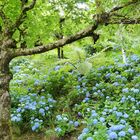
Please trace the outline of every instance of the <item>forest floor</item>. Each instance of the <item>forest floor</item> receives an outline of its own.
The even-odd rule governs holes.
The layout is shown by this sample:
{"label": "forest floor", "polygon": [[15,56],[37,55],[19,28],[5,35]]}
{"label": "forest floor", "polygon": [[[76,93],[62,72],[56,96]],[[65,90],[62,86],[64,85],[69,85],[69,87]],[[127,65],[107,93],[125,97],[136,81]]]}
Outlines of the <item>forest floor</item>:
{"label": "forest floor", "polygon": [[13,140],[76,140],[76,138],[71,136],[67,136],[62,138],[58,138],[54,136],[49,137],[49,138],[45,136],[45,135],[41,133],[40,134],[28,132],[24,134],[21,135],[23,136],[19,136],[15,135],[13,136]]}

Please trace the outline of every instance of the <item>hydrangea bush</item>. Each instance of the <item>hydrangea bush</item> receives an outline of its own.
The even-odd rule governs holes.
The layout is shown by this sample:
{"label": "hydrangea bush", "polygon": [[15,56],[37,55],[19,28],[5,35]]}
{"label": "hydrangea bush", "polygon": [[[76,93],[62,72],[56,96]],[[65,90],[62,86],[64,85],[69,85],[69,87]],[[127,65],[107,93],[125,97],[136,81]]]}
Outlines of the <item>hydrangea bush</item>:
{"label": "hydrangea bush", "polygon": [[[67,69],[66,70],[66,66],[58,65],[49,71],[39,70],[41,69],[31,70],[21,70],[21,68],[16,68],[15,78],[10,85],[13,85],[12,94],[12,112],[11,119],[14,124],[22,125],[27,122],[32,130],[33,131],[38,131],[49,126],[56,132],[59,137],[62,137],[68,134],[74,134],[78,140],[126,140],[130,139],[135,140],[140,140],[140,71],[140,58],[136,55],[131,55],[127,60],[128,64],[124,64],[117,62],[115,64],[102,66],[97,69],[92,69],[88,74],[84,75],[80,74],[77,70]],[[25,86],[25,93],[21,95],[22,91],[15,95],[17,84],[18,82],[18,86]],[[18,77],[19,73],[23,73],[21,77]],[[27,86],[27,80],[30,87]],[[25,79],[22,77],[28,77]]]}
{"label": "hydrangea bush", "polygon": [[[42,127],[43,127],[48,124],[48,123],[51,119],[53,112],[54,107],[56,103],[56,102],[52,97],[50,94],[48,94],[45,96],[40,96],[34,93],[35,94],[21,95],[12,96],[12,101],[18,100],[17,101],[17,102],[13,104],[12,112],[11,115],[11,119],[13,123],[19,125],[19,123],[22,127],[24,123],[28,124],[32,131],[38,131],[42,129]],[[16,99],[17,98],[19,99]]]}

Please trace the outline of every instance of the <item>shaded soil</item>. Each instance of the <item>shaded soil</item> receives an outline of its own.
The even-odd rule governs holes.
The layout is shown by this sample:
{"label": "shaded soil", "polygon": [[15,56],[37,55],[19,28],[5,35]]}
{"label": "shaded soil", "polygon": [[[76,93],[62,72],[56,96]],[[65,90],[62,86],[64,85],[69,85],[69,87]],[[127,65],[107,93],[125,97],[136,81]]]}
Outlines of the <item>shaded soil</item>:
{"label": "shaded soil", "polygon": [[48,138],[43,134],[38,134],[32,133],[28,132],[30,133],[23,134],[20,136],[15,136],[14,134],[13,139],[14,140],[76,140],[76,138],[74,137],[67,136],[62,138],[58,138],[54,136],[52,136]]}

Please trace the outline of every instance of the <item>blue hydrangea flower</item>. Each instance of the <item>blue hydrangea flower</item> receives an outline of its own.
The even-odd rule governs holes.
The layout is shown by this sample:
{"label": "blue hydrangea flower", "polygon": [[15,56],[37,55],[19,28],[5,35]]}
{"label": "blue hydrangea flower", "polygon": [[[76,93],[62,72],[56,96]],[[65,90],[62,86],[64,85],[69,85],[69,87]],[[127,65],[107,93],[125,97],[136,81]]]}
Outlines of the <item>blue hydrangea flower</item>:
{"label": "blue hydrangea flower", "polygon": [[134,135],[130,138],[132,138],[132,140],[138,140],[138,136]]}
{"label": "blue hydrangea flower", "polygon": [[129,115],[125,113],[123,116],[124,118],[128,118],[129,116]]}
{"label": "blue hydrangea flower", "polygon": [[12,116],[11,121],[16,122],[20,122],[21,121],[21,117],[19,116]]}
{"label": "blue hydrangea flower", "polygon": [[102,115],[106,115],[106,112],[102,112]]}
{"label": "blue hydrangea flower", "polygon": [[131,128],[129,128],[128,131],[131,135],[132,134],[134,133],[134,130]]}
{"label": "blue hydrangea flower", "polygon": [[129,91],[129,89],[127,88],[125,88],[123,89],[122,90],[123,93],[128,93]]}
{"label": "blue hydrangea flower", "polygon": [[34,121],[38,122],[39,120],[37,117]]}
{"label": "blue hydrangea flower", "polygon": [[93,122],[94,125],[98,123],[98,120],[96,119],[94,119]]}
{"label": "blue hydrangea flower", "polygon": [[78,140],[83,140],[83,138],[85,135],[85,133],[83,133],[78,136]]}
{"label": "blue hydrangea flower", "polygon": [[39,122],[35,122],[35,123],[32,127],[32,131],[34,131],[40,127],[40,126]]}
{"label": "blue hydrangea flower", "polygon": [[117,107],[113,107],[113,111],[116,111],[117,109]]}
{"label": "blue hydrangea flower", "polygon": [[126,126],[119,124],[121,125],[115,125],[110,127],[110,130],[115,131],[121,130]]}
{"label": "blue hydrangea flower", "polygon": [[89,129],[88,128],[84,128],[82,131],[82,133],[88,133],[89,131]]}
{"label": "blue hydrangea flower", "polygon": [[77,85],[76,88],[79,89],[81,88],[80,85]]}
{"label": "blue hydrangea flower", "polygon": [[109,134],[109,138],[112,140],[119,138],[118,137],[116,132],[112,132],[110,133]]}
{"label": "blue hydrangea flower", "polygon": [[116,112],[117,117],[121,117],[123,115],[122,112]]}
{"label": "blue hydrangea flower", "polygon": [[94,87],[92,89],[93,91],[97,91],[95,90],[98,88]]}
{"label": "blue hydrangea flower", "polygon": [[78,127],[79,126],[79,122],[77,121],[75,121],[74,124],[75,127]]}
{"label": "blue hydrangea flower", "polygon": [[70,125],[74,123],[74,122],[70,120],[69,123]]}
{"label": "blue hydrangea flower", "polygon": [[82,115],[82,113],[80,112],[78,112],[78,116],[81,117]]}
{"label": "blue hydrangea flower", "polygon": [[19,108],[15,111],[17,111],[17,113],[21,112],[21,110],[23,109]]}
{"label": "blue hydrangea flower", "polygon": [[135,110],[134,113],[136,114],[140,113],[140,111],[139,110]]}
{"label": "blue hydrangea flower", "polygon": [[108,108],[107,110],[105,107],[104,112],[108,112]]}
{"label": "blue hydrangea flower", "polygon": [[126,134],[125,131],[121,131],[117,134],[121,137],[125,137]]}
{"label": "blue hydrangea flower", "polygon": [[45,105],[46,103],[42,101],[39,101],[40,106],[41,105]]}
{"label": "blue hydrangea flower", "polygon": [[57,115],[56,118],[59,122],[60,121],[62,120],[62,116],[61,115]]}
{"label": "blue hydrangea flower", "polygon": [[45,96],[42,96],[39,98],[44,99],[45,99]]}
{"label": "blue hydrangea flower", "polygon": [[40,81],[39,80],[35,80],[34,85],[36,86],[40,84]]}
{"label": "blue hydrangea flower", "polygon": [[106,99],[109,99],[111,97],[107,96],[106,95]]}
{"label": "blue hydrangea flower", "polygon": [[112,73],[109,73],[105,75],[106,78],[110,78],[111,74]]}
{"label": "blue hydrangea flower", "polygon": [[34,126],[32,126],[32,131],[35,131],[36,129],[36,127]]}
{"label": "blue hydrangea flower", "polygon": [[55,67],[54,70],[57,71],[61,68],[59,65]]}
{"label": "blue hydrangea flower", "polygon": [[140,92],[140,90],[138,89],[132,88],[131,91],[136,94]]}
{"label": "blue hydrangea flower", "polygon": [[132,97],[130,100],[133,102],[135,102],[135,98]]}
{"label": "blue hydrangea flower", "polygon": [[97,113],[92,113],[92,117],[96,117],[97,115]]}
{"label": "blue hydrangea flower", "polygon": [[64,122],[65,121],[68,121],[68,118],[67,117],[63,117]]}
{"label": "blue hydrangea flower", "polygon": [[126,101],[126,97],[124,96],[123,96],[120,102],[123,103]]}
{"label": "blue hydrangea flower", "polygon": [[90,93],[88,91],[86,94],[86,97],[90,97]]}
{"label": "blue hydrangea flower", "polygon": [[48,102],[53,102],[53,99],[52,98],[48,98]]}
{"label": "blue hydrangea flower", "polygon": [[85,140],[93,140],[93,138],[91,137],[89,137]]}
{"label": "blue hydrangea flower", "polygon": [[58,127],[54,129],[56,130],[55,131],[59,133],[60,132],[63,130],[59,127]]}
{"label": "blue hydrangea flower", "polygon": [[96,91],[99,93],[102,91],[100,90]]}
{"label": "blue hydrangea flower", "polygon": [[120,123],[125,124],[126,122],[126,121],[122,119],[121,118]]}
{"label": "blue hydrangea flower", "polygon": [[45,110],[48,111],[49,109],[48,105],[46,108],[45,106]]}
{"label": "blue hydrangea flower", "polygon": [[40,108],[39,111],[39,113],[44,114],[45,112],[46,111],[42,108]]}
{"label": "blue hydrangea flower", "polygon": [[83,100],[86,102],[90,101],[89,100],[89,98],[87,97]]}
{"label": "blue hydrangea flower", "polygon": [[113,85],[115,86],[119,86],[119,83],[118,82],[114,82]]}
{"label": "blue hydrangea flower", "polygon": [[98,119],[102,122],[105,122],[105,118],[104,117],[100,117],[100,119]]}

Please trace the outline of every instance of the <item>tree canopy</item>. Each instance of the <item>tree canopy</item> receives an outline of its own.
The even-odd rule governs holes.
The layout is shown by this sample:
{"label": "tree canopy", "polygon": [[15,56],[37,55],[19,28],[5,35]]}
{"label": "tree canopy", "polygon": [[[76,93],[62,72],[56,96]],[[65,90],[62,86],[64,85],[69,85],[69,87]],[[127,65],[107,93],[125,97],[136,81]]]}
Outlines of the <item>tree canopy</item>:
{"label": "tree canopy", "polygon": [[[97,0],[93,1],[69,1],[55,0],[46,1],[40,0],[36,1],[36,0],[25,2],[25,3],[19,0],[12,1],[1,1],[0,4],[1,4],[0,13],[1,17],[0,24],[2,28],[2,38],[7,34],[13,38],[16,42],[15,47],[18,50],[14,51],[15,55],[28,55],[33,53],[39,53],[50,50],[55,48],[60,47],[72,42],[88,36],[92,36],[95,32],[96,29],[102,25],[108,26],[108,25],[112,26],[118,24],[140,24],[139,9],[139,0],[127,0],[114,1],[116,0],[104,1]],[[60,18],[65,18],[65,21],[63,25],[63,29],[64,39],[57,41],[54,35],[55,33],[59,32],[59,22]],[[34,45],[37,40],[39,40],[44,43],[48,45],[39,46],[33,49]],[[24,48],[27,46],[28,50]],[[135,27],[138,29],[139,26]],[[21,45],[25,45],[24,47]]]}

